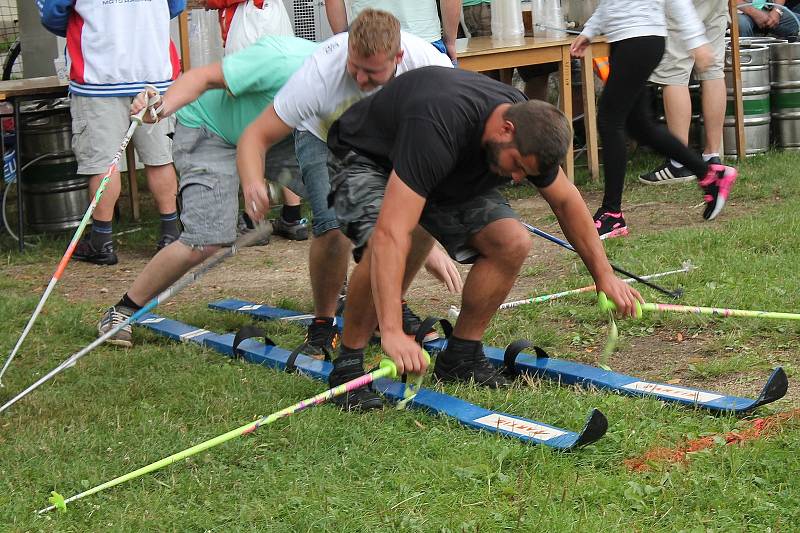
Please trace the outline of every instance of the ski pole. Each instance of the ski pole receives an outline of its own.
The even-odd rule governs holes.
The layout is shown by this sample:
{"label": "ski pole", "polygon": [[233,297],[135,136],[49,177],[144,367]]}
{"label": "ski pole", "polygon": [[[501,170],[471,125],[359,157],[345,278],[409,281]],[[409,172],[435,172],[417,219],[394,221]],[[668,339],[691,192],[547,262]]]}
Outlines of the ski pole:
{"label": "ski pole", "polygon": [[[0,387],[2,387],[2,377],[24,341],[41,311],[45,303],[64,271],[82,235],[114,172],[117,171],[119,162],[137,127],[142,124],[144,114],[149,107],[145,107],[137,114],[131,117],[131,123],[123,139],[119,149],[114,156],[108,170],[101,180],[97,190],[77,228],[51,279],[26,326],[0,371]],[[157,92],[157,88],[147,85],[144,90],[153,90]]]}
{"label": "ski pole", "polygon": [[150,300],[147,304],[121,323],[93,341],[89,345],[72,355],[23,391],[0,407],[0,414],[43,384],[64,370],[75,365],[77,361],[120,331],[126,326],[135,322],[158,305],[166,301],[197,280],[210,270],[218,265],[226,259],[236,254],[238,250],[266,237],[272,230],[271,224],[262,224],[255,229],[241,236],[234,244],[212,256],[202,263],[199,268],[184,275],[172,285]]}
{"label": "ski pole", "polygon": [[[583,287],[530,298],[506,302],[499,306],[497,310],[507,309],[534,303],[540,303],[575,294],[596,291],[595,284]],[[649,280],[674,274],[686,272],[690,272],[695,268],[691,261],[687,260],[682,263],[682,268],[643,276],[640,278]],[[461,310],[455,306],[451,306],[447,317],[454,319],[458,318]],[[637,281],[634,277],[621,280],[625,283],[633,283]]]}
{"label": "ski pole", "polygon": [[[668,290],[643,278],[625,270],[612,263],[610,265],[614,271],[634,279],[672,298],[677,299],[681,297],[683,290],[679,288],[673,291]],[[572,251],[576,251],[572,245],[565,241],[543,231],[521,220],[522,225],[532,233]]]}
{"label": "ski pole", "polygon": [[[654,312],[672,312],[692,314],[709,315],[721,317],[739,317],[762,318],[789,320],[800,320],[800,313],[772,312],[708,307],[655,303],[641,303],[637,302],[637,310],[636,317],[640,319],[643,311]],[[598,303],[601,309],[615,311],[617,306],[602,292],[598,296]]]}
{"label": "ski pole", "polygon": [[379,368],[362,376],[297,403],[235,429],[135,470],[65,499],[61,495],[54,491],[49,499],[52,505],[38,511],[39,515],[54,509],[66,510],[66,504],[149,473],[238,437],[253,433],[261,427],[308,408],[325,402],[330,399],[355,390],[364,386],[380,378],[395,378],[397,374],[397,368],[391,360],[383,359],[380,363]]}

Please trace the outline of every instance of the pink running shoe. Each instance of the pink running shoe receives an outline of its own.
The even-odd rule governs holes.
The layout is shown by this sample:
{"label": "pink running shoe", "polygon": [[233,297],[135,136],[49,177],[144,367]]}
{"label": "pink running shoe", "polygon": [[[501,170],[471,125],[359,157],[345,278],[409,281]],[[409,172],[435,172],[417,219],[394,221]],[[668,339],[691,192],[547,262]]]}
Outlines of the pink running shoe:
{"label": "pink running shoe", "polygon": [[725,205],[738,174],[736,168],[719,164],[710,164],[706,176],[698,182],[704,193],[704,199],[706,206],[702,216],[707,220],[712,220],[721,212]]}
{"label": "pink running shoe", "polygon": [[621,212],[616,213],[608,212],[604,212],[601,207],[594,216],[594,222],[601,240],[609,238],[624,236],[628,235],[628,231],[625,220]]}

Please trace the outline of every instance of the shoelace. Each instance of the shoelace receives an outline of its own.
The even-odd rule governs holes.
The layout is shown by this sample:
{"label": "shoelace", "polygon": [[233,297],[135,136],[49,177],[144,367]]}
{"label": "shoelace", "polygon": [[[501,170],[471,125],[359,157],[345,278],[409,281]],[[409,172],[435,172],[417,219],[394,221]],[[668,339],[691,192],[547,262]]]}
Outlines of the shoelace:
{"label": "shoelace", "polygon": [[113,310],[110,317],[111,319],[111,327],[112,329],[116,328],[130,318],[123,313],[119,312],[120,311]]}

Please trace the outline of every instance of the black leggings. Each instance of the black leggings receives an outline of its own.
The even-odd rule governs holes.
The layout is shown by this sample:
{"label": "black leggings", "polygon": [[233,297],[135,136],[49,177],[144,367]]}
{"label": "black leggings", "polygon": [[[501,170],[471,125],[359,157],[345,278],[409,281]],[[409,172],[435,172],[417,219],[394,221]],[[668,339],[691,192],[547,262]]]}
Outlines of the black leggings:
{"label": "black leggings", "polygon": [[707,165],[700,156],[689,149],[670,133],[667,128],[654,120],[651,107],[650,92],[645,83],[660,61],[664,51],[665,37],[647,36],[628,39],[612,43],[610,50],[610,76],[604,90],[598,108],[598,128],[603,146],[603,158],[605,181],[605,190],[602,207],[603,211],[620,212],[627,162],[626,132],[640,144],[648,146],[665,156],[680,162],[701,179],[706,175]]}

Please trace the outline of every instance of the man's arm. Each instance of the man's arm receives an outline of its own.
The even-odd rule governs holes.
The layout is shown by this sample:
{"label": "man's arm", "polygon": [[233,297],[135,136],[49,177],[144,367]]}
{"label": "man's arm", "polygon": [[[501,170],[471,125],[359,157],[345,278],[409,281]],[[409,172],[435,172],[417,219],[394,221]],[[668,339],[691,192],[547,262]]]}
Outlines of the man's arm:
{"label": "man's arm", "polygon": [[41,23],[50,32],[62,37],[66,37],[67,26],[70,14],[73,10],[74,0],[45,0],[41,13]]}
{"label": "man's arm", "polygon": [[[168,89],[162,97],[159,117],[164,118],[173,114],[186,105],[194,101],[209,89],[226,88],[221,62],[191,69],[180,76]],[[132,107],[132,114],[138,113]]]}
{"label": "man's arm", "polygon": [[456,42],[461,15],[462,5],[462,0],[441,0],[442,32],[442,38],[447,50],[447,54],[453,62],[457,61]]}
{"label": "man's arm", "polygon": [[754,7],[750,5],[740,6],[739,9],[742,13],[750,17],[756,24],[759,28],[763,28],[766,26],[768,19],[767,13],[760,9]]}
{"label": "man's arm", "polygon": [[574,185],[568,181],[562,169],[551,185],[539,190],[554,212],[565,235],[578,253],[594,279],[597,291],[603,291],[616,303],[620,312],[626,315],[635,316],[635,300],[644,301],[638,292],[615,276],[606,256],[603,246],[585,203]]}
{"label": "man's arm", "polygon": [[264,175],[265,161],[266,154],[271,147],[291,133],[293,129],[280,119],[276,113],[271,103],[245,130],[239,140],[237,147],[237,167],[240,178],[245,204],[245,210],[252,220],[257,221],[261,220],[269,208],[269,199]]}
{"label": "man's arm", "polygon": [[347,18],[346,8],[343,0],[325,0],[325,6],[326,12],[329,23],[334,34],[341,33],[347,30],[348,23]]}
{"label": "man's arm", "polygon": [[170,19],[177,17],[180,13],[184,11],[186,7],[186,0],[168,0],[168,3],[170,15]]}
{"label": "man's arm", "polygon": [[380,326],[382,347],[397,365],[400,372],[420,373],[427,365],[422,356],[420,347],[404,333],[402,326],[401,300],[402,294],[402,284],[406,263],[411,246],[411,233],[418,224],[426,199],[409,188],[393,170],[389,178],[382,205],[370,242],[371,279],[373,298]]}

